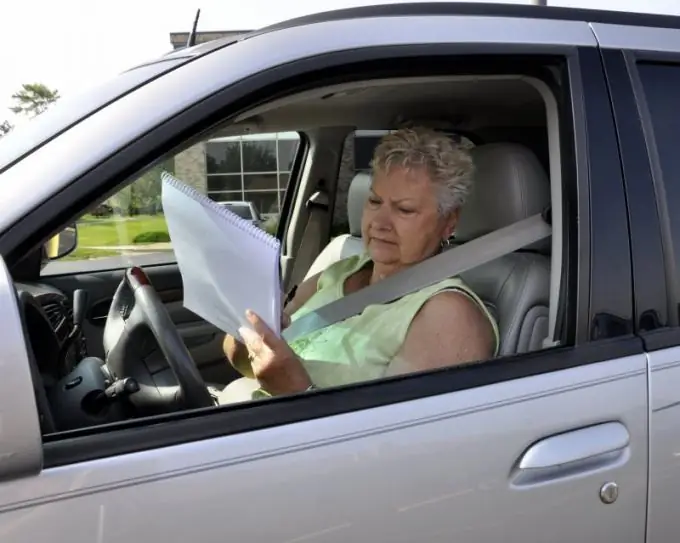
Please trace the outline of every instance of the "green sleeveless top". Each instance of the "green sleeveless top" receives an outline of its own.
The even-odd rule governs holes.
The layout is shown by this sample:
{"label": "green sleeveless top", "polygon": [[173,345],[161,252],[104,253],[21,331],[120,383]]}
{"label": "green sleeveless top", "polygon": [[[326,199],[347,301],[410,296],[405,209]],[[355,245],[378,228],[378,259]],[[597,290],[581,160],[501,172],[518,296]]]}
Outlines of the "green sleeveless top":
{"label": "green sleeveless top", "polygon": [[[360,314],[290,341],[291,349],[299,356],[313,383],[320,388],[344,385],[383,377],[386,373],[388,366],[403,344],[412,320],[424,304],[437,293],[448,290],[462,291],[479,305],[493,327],[495,338],[494,356],[498,353],[499,335],[496,321],[479,297],[459,278],[449,278],[401,298],[389,304],[370,305]],[[317,290],[291,317],[291,322],[318,308],[326,305],[342,297],[345,280],[371,262],[367,252],[337,261],[322,272],[318,279]],[[254,398],[268,394],[260,389],[256,392]]]}

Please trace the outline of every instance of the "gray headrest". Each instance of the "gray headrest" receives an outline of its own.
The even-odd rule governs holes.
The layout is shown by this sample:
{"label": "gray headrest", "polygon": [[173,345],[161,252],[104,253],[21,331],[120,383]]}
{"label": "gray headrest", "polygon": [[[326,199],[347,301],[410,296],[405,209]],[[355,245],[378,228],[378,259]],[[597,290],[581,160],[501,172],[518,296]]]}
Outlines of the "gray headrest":
{"label": "gray headrest", "polygon": [[493,143],[479,146],[471,150],[476,169],[475,180],[471,196],[461,211],[460,219],[455,231],[455,242],[463,242],[473,239],[543,211],[550,203],[550,187],[549,178],[535,155],[527,148],[519,144],[507,143]]}
{"label": "gray headrest", "polygon": [[358,173],[352,180],[348,191],[347,202],[347,211],[350,234],[357,237],[361,237],[361,224],[364,205],[369,193],[372,179],[370,173]]}

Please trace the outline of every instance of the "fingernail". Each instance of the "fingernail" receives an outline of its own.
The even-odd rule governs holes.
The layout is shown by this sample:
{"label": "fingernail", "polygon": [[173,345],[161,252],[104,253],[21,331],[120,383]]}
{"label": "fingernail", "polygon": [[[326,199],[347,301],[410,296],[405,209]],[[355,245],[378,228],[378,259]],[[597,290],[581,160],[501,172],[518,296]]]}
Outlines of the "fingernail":
{"label": "fingernail", "polygon": [[253,311],[249,309],[247,309],[246,312],[246,317],[250,320],[252,321],[255,317],[255,315]]}

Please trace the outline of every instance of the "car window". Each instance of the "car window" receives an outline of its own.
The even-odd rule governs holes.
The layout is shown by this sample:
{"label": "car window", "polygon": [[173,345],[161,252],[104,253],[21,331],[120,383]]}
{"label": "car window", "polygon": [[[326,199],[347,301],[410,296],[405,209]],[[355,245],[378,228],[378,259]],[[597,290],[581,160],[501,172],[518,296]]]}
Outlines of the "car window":
{"label": "car window", "polygon": [[[73,264],[72,274],[88,268],[90,263],[123,256],[130,262],[144,265],[144,258],[173,262],[174,256],[161,201],[161,172],[166,171],[221,205],[254,204],[264,219],[259,227],[273,231],[296,159],[304,149],[309,171],[325,160],[332,160],[332,169],[338,172],[335,235],[348,231],[347,193],[357,173],[369,171],[376,146],[389,130],[379,129],[354,131],[347,137],[340,157],[324,145],[337,145],[336,130],[316,132],[310,146],[301,145],[301,133],[289,132],[235,135],[215,134],[152,167],[124,188],[81,216],[77,224],[78,248],[60,264]],[[421,330],[401,355],[412,320],[435,291],[425,289],[358,315],[331,330],[320,330],[314,336],[293,338],[288,346],[309,371],[310,381],[321,389],[377,379],[410,371],[457,364],[457,352],[427,354],[427,342],[441,348]],[[554,344],[549,326],[549,308],[559,300],[549,289],[553,257],[547,243],[499,267],[492,277],[472,274],[443,278],[441,289],[467,292],[476,309],[461,320],[477,328],[476,347],[480,360],[540,350]],[[527,210],[513,190],[532,192],[531,213],[539,213],[551,204],[549,171],[542,171],[532,149],[505,141],[491,147],[486,164],[507,161],[526,170],[519,177],[523,185],[501,184],[499,198],[477,201],[478,209],[467,207],[468,215],[495,219],[500,208],[513,221],[524,220]],[[178,330],[194,355],[219,342],[220,350],[210,364],[224,366],[226,357],[235,361],[233,370],[245,376],[252,374],[252,362],[245,354],[231,358],[223,329],[203,325],[198,309],[191,318],[183,305],[183,277],[170,278],[176,269],[149,270],[150,282],[158,287]],[[335,270],[324,277],[328,289],[312,282],[297,289],[302,296],[285,309],[293,319],[335,300],[351,278],[358,290],[372,281],[364,272],[373,256],[352,238],[337,244],[322,249],[327,256],[322,270],[337,263]],[[432,200],[428,197],[426,214],[405,206],[365,207],[413,229],[405,243],[420,243],[422,231],[437,253],[449,249],[448,239],[442,239],[433,221]],[[170,375],[161,350],[144,344],[143,360],[159,385]],[[204,366],[200,368],[212,394],[229,405],[237,374],[223,380],[213,379]],[[376,236],[377,251],[383,251],[384,262],[399,262],[400,239],[387,239],[395,229],[387,228],[385,239]],[[515,92],[523,92],[521,103],[532,105],[531,111],[543,112],[544,99],[534,87],[518,79]],[[389,191],[412,191],[414,187],[397,178],[384,182],[385,201],[404,200]],[[496,168],[488,168],[474,190],[496,189]],[[422,131],[423,145],[432,151],[449,142],[431,140],[430,131]],[[105,299],[97,318],[106,327],[111,300]],[[546,120],[539,116],[530,120],[540,123],[546,141],[559,131],[549,132]],[[487,97],[503,94],[493,85],[508,85],[489,80]],[[490,101],[503,114],[515,108],[515,102],[505,105]],[[441,102],[447,104],[450,88],[441,83]],[[451,162],[451,176],[458,176],[464,165]],[[489,111],[480,107],[476,115],[485,120]],[[262,398],[261,391],[252,390],[247,396]],[[295,188],[311,180],[300,176]],[[477,81],[469,93],[480,92]],[[137,339],[131,335],[120,340],[126,342]],[[237,290],[246,282],[238,277]],[[490,228],[501,228],[489,219]],[[304,205],[300,194],[296,206]],[[405,200],[421,202],[417,196]],[[500,352],[503,340],[508,347]],[[225,264],[225,277],[231,278]],[[355,119],[363,114],[357,109]]]}
{"label": "car window", "polygon": [[207,194],[216,201],[240,200],[253,203],[263,219],[268,221],[272,225],[276,224],[281,206],[300,139],[296,132],[284,132],[215,138],[205,143],[205,183]]}
{"label": "car window", "polygon": [[7,135],[0,139],[0,172],[11,164],[61,132],[109,103],[118,99],[130,91],[171,70],[187,62],[191,57],[185,55],[181,57],[165,58],[127,71],[84,92],[75,94],[61,99],[47,111],[29,122],[20,125]]}
{"label": "car window", "polygon": [[208,139],[185,150],[147,171],[121,190],[79,218],[77,222],[77,248],[61,259],[47,265],[43,270],[43,275],[70,273],[99,268],[128,266],[133,264],[170,263],[175,260],[162,208],[161,193],[161,174],[166,170],[214,201],[227,206],[241,217],[256,221],[257,225],[273,234],[276,232],[280,208],[290,176],[290,171],[301,139],[297,132],[286,132]]}
{"label": "car window", "polygon": [[[680,215],[676,213],[674,203],[680,201],[680,156],[677,150],[677,136],[680,132],[680,104],[677,97],[677,91],[680,87],[680,65],[643,62],[638,64],[638,69],[654,134],[654,142],[659,161],[666,198],[668,205],[668,216],[671,227],[671,234],[677,269],[680,256]],[[676,281],[680,284],[680,278],[675,278]]]}
{"label": "car window", "polygon": [[187,48],[171,51],[161,57],[128,69],[112,78],[84,91],[63,98],[51,106],[49,110],[29,122],[14,128],[10,134],[3,136],[0,140],[0,172],[53,137],[105,106],[137,88],[199,56],[207,54],[234,43],[244,35],[214,40]]}

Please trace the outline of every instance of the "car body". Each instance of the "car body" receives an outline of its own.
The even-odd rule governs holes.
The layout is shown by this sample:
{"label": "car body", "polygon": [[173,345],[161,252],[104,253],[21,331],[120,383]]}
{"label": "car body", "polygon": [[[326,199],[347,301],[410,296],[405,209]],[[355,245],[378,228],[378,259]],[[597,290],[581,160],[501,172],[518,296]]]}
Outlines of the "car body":
{"label": "car body", "polygon": [[222,206],[223,206],[241,218],[256,226],[260,226],[262,219],[254,203],[245,201],[223,201],[217,203]]}
{"label": "car body", "polygon": [[[261,541],[482,542],[579,541],[674,542],[680,529],[676,506],[680,496],[680,336],[679,215],[673,210],[680,188],[675,138],[680,128],[680,19],[553,8],[435,3],[355,8],[297,19],[240,37],[181,50],[133,69],[86,96],[62,103],[0,142],[0,369],[0,533],[3,543],[23,543],[46,537],[56,543],[101,541]],[[180,153],[219,124],[222,134],[299,129],[300,137],[278,221],[284,283],[292,287],[311,270],[362,246],[355,228],[333,237],[329,206],[342,206],[338,183],[343,145],[350,131],[393,128],[400,113],[449,115],[452,125],[482,150],[531,149],[530,170],[544,179],[551,207],[540,209],[552,226],[551,248],[509,254],[507,277],[469,275],[481,285],[500,284],[495,299],[505,343],[501,358],[476,365],[434,371],[224,407],[164,408],[127,416],[111,396],[112,411],[86,411],[109,388],[98,369],[113,356],[111,334],[129,309],[117,293],[125,281],[150,282],[205,382],[227,382],[235,377],[222,359],[220,331],[182,307],[182,279],[170,253],[45,263],[45,244],[151,165]],[[128,345],[153,378],[153,391],[176,390],[177,380],[162,353],[142,336]],[[497,192],[527,180],[492,162]],[[533,201],[539,189],[511,194],[497,212]],[[48,382],[46,377],[64,364],[66,371]],[[79,394],[84,382],[103,384]]]}

